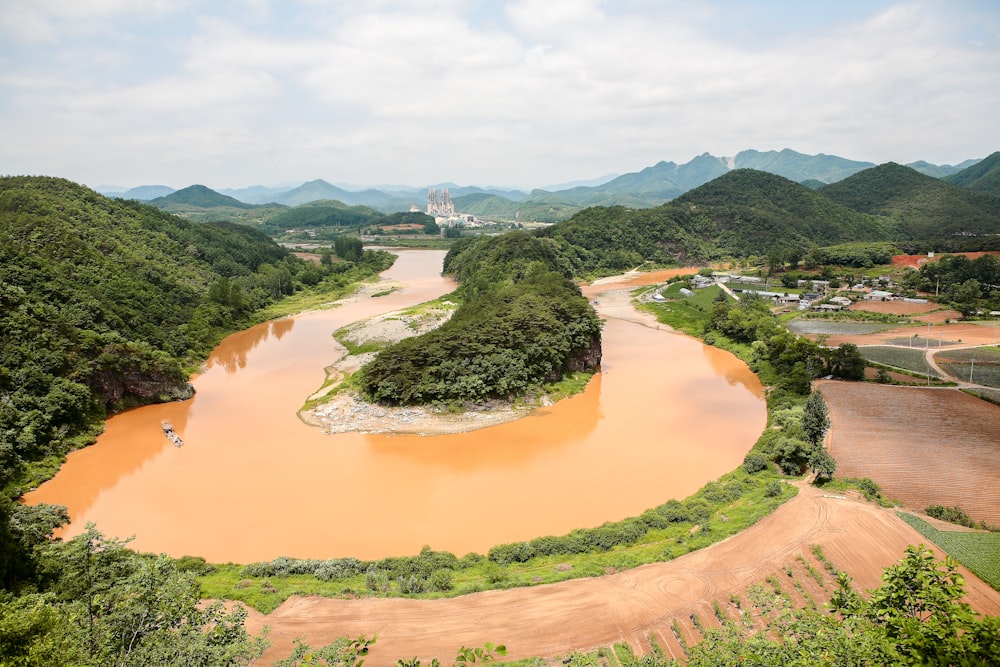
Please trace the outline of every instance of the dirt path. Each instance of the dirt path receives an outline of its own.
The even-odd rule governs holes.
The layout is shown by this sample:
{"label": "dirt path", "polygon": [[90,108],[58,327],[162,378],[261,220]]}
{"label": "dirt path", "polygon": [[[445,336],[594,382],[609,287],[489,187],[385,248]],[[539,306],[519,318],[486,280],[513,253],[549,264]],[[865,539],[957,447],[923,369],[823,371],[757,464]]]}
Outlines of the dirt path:
{"label": "dirt path", "polygon": [[[704,619],[713,599],[725,606],[731,593],[742,595],[748,585],[759,583],[772,574],[787,580],[782,570],[801,554],[809,555],[811,545],[821,545],[829,559],[839,568],[850,573],[859,588],[876,588],[883,568],[901,559],[905,546],[927,541],[889,511],[860,500],[824,496],[823,491],[800,483],[800,494],[751,528],[719,544],[665,563],[651,564],[617,574],[536,587],[487,592],[440,600],[376,599],[339,600],[316,597],[294,597],[267,616],[252,611],[247,626],[254,632],[268,624],[273,645],[262,661],[265,665],[290,653],[295,637],[303,637],[314,647],[344,635],[379,634],[368,664],[387,665],[399,658],[451,658],[460,646],[478,646],[488,641],[507,644],[509,660],[537,656],[550,658],[625,640],[642,653],[650,635],[669,646],[674,619],[685,620],[695,611]],[[981,613],[1000,614],[1000,595],[967,572],[970,604]]]}

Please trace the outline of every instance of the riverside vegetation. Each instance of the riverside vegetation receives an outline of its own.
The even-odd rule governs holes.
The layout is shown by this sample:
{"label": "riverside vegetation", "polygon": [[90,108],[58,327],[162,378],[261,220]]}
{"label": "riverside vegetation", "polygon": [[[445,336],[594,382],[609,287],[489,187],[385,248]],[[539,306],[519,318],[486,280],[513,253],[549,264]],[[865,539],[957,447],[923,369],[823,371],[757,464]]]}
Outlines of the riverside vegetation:
{"label": "riverside vegetation", "polygon": [[[238,618],[194,611],[197,594],[241,599],[265,609],[293,593],[405,595],[446,595],[599,574],[678,555],[725,537],[758,520],[795,492],[780,479],[813,468],[821,477],[833,474],[832,463],[815,444],[824,422],[820,399],[808,400],[810,380],[822,373],[855,378],[861,357],[847,345],[828,352],[785,331],[753,299],[737,305],[719,299],[705,308],[670,303],[657,315],[744,357],[768,385],[769,426],[741,467],[682,502],[671,501],[634,518],[588,530],[495,547],[486,555],[455,556],[425,549],[419,556],[370,562],[279,560],[245,567],[211,565],[195,557],[173,561],[136,554],[91,530],[64,544],[47,540],[53,528],[66,519],[59,508],[14,506],[5,495],[0,534],[4,588],[0,626],[6,661],[37,665],[69,660],[81,664],[173,664],[187,647],[204,640],[222,652],[204,664],[249,664],[260,649],[258,639],[247,637]],[[1,419],[7,419],[3,452],[19,476],[3,480],[8,488],[41,475],[36,460],[57,461],[66,450],[86,442],[107,410],[171,396],[161,390],[144,394],[132,388],[117,395],[95,391],[86,380],[108,344],[120,343],[131,366],[104,369],[125,386],[146,386],[150,370],[161,370],[167,386],[183,385],[185,373],[222,334],[251,322],[264,307],[304,287],[335,289],[378,268],[384,257],[363,252],[351,262],[300,263],[262,235],[231,225],[195,225],[133,202],[113,202],[64,180],[15,178],[2,180],[3,316],[17,334],[3,347]],[[476,300],[508,291],[528,298],[568,331],[565,356],[532,363],[542,375],[566,368],[574,355],[592,347],[600,326],[585,300],[572,298],[567,312],[545,295],[578,294],[569,277],[606,273],[649,260],[661,263],[764,251],[787,242],[782,232],[754,236],[753,227],[793,216],[733,205],[748,217],[747,226],[711,226],[697,202],[703,191],[682,202],[694,215],[687,227],[658,215],[611,208],[582,213],[580,219],[535,234],[459,241],[444,268],[462,281],[463,307],[472,304],[470,323],[485,324],[475,316],[489,311]],[[786,200],[778,192],[784,183],[739,173],[728,182],[746,188],[755,201],[805,201],[801,192]],[[850,228],[837,232],[816,227],[812,237],[828,243],[854,240]],[[20,395],[22,378],[34,378],[41,393]],[[39,324],[64,309],[55,327]],[[30,279],[7,268],[28,266]],[[14,397],[30,410],[11,410]],[[43,342],[32,351],[26,340]],[[345,243],[345,255],[358,248]],[[199,591],[192,574],[201,575]]]}

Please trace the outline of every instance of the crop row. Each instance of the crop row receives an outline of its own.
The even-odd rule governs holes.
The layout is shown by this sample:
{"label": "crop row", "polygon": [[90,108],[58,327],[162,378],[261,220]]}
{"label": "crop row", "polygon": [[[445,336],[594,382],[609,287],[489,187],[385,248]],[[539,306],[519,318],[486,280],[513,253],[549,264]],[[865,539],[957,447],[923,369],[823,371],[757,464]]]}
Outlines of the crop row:
{"label": "crop row", "polygon": [[916,516],[899,512],[899,517],[996,590],[1000,590],[1000,561],[995,557],[1000,551],[1000,533],[990,532],[942,531]]}
{"label": "crop row", "polygon": [[925,375],[929,373],[935,377],[939,375],[926,363],[925,352],[923,348],[911,348],[892,346],[863,346],[858,349],[863,357],[868,361],[906,370]]}
{"label": "crop row", "polygon": [[934,359],[950,374],[959,379],[990,387],[1000,388],[1000,349],[992,347],[985,346],[981,347],[946,351],[937,354]]}

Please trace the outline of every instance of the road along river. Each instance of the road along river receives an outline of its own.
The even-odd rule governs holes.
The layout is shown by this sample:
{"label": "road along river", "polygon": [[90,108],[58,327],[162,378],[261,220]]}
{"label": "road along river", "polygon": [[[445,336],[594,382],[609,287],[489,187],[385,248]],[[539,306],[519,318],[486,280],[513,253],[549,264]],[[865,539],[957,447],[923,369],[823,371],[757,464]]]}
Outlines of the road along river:
{"label": "road along river", "polygon": [[[766,415],[762,389],[755,376],[737,358],[685,336],[657,329],[630,309],[620,283],[588,287],[588,297],[599,299],[606,318],[602,370],[582,393],[513,422],[461,434],[430,436],[344,433],[331,436],[300,421],[296,410],[323,383],[324,369],[341,354],[330,333],[354,321],[432,299],[455,288],[439,275],[444,252],[404,250],[384,277],[405,286],[385,297],[354,299],[334,309],[269,322],[230,336],[216,349],[193,384],[197,394],[190,401],[135,409],[111,418],[95,445],[71,454],[57,476],[26,496],[26,502],[67,504],[72,521],[63,536],[78,534],[91,521],[106,535],[135,536],[135,549],[179,555],[200,555],[213,562],[250,562],[284,556],[303,558],[359,557],[365,559],[415,554],[425,545],[455,553],[486,552],[491,546],[626,518],[674,497],[680,499],[739,464],[764,427]],[[163,419],[171,422],[186,444],[174,448],[160,430]]]}

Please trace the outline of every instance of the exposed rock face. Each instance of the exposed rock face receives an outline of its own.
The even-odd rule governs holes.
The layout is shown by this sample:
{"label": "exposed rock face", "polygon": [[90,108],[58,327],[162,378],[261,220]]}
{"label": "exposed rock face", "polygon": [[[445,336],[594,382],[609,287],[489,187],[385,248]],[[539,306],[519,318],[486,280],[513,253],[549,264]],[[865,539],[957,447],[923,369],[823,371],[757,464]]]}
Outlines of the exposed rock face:
{"label": "exposed rock face", "polygon": [[601,337],[599,335],[591,337],[588,346],[572,351],[566,361],[564,368],[559,372],[553,372],[545,379],[550,382],[556,382],[562,379],[562,376],[567,373],[573,373],[583,371],[592,371],[597,369],[601,362],[602,356],[602,346]]}
{"label": "exposed rock face", "polygon": [[586,348],[577,351],[573,353],[568,361],[568,371],[574,372],[594,370],[600,365],[602,358],[602,342],[600,336],[593,336]]}
{"label": "exposed rock face", "polygon": [[188,399],[194,395],[194,388],[179,369],[167,368],[142,369],[139,365],[129,364],[122,368],[94,370],[89,382],[103,408],[110,412],[116,412],[127,408],[149,404]]}

